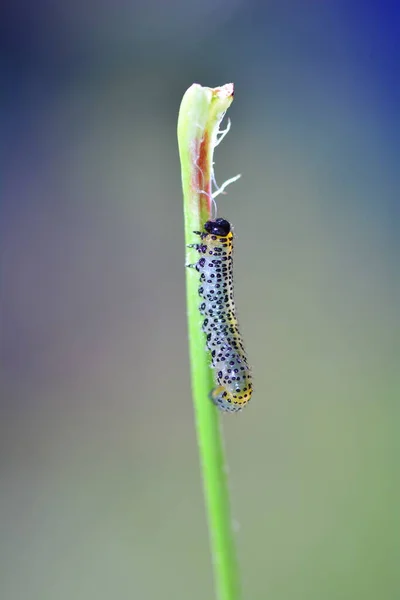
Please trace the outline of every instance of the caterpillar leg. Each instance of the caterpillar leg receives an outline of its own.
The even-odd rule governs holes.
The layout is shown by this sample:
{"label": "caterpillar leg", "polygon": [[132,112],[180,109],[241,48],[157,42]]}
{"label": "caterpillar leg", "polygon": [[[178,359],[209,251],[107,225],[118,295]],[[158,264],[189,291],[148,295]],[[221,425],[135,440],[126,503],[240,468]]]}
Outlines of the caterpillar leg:
{"label": "caterpillar leg", "polygon": [[242,406],[234,403],[230,395],[223,386],[218,386],[212,390],[209,396],[215,405],[221,410],[229,412],[237,412],[241,410]]}
{"label": "caterpillar leg", "polygon": [[205,262],[206,259],[203,257],[197,262],[199,263],[186,264],[186,267],[195,269],[198,271],[204,266]]}
{"label": "caterpillar leg", "polygon": [[194,244],[189,244],[188,243],[187,248],[194,248],[201,253],[205,253],[207,248],[207,246],[203,244],[196,243]]}
{"label": "caterpillar leg", "polygon": [[208,234],[206,231],[193,231],[193,235],[194,234],[200,237],[201,239],[202,240],[206,238]]}

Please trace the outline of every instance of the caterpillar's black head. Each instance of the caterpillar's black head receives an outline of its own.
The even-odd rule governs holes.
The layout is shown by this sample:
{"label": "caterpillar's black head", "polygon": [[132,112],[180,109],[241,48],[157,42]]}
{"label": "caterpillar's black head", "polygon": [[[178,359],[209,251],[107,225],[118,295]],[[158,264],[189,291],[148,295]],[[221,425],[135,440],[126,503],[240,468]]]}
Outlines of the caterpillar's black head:
{"label": "caterpillar's black head", "polygon": [[204,226],[204,228],[208,233],[222,237],[226,236],[230,233],[231,229],[230,223],[224,219],[219,218],[213,221],[207,221]]}

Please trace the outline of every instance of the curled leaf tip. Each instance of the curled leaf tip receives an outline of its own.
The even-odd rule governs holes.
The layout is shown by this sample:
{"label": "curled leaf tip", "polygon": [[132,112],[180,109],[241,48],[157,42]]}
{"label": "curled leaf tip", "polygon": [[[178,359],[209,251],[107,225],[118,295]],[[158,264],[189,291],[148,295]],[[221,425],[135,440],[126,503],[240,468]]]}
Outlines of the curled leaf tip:
{"label": "curled leaf tip", "polygon": [[214,88],[214,94],[219,97],[218,98],[222,99],[231,97],[233,100],[234,94],[234,85],[233,83],[229,83],[220,87]]}
{"label": "curled leaf tip", "polygon": [[182,171],[182,179],[185,208],[192,215],[198,229],[211,216],[214,197],[212,190],[212,182],[215,181],[213,169],[213,154],[215,148],[229,130],[230,123],[225,131],[220,131],[220,124],[234,97],[234,84],[230,83],[215,88],[205,87],[194,82],[185,93],[181,104],[178,121],[178,137]]}

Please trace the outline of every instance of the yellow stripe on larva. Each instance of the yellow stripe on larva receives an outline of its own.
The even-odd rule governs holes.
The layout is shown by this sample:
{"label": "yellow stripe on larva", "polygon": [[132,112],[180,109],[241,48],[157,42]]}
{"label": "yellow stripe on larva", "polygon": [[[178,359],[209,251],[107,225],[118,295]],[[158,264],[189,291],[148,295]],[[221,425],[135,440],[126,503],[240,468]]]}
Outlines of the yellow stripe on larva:
{"label": "yellow stripe on larva", "polygon": [[220,409],[233,412],[241,410],[250,400],[252,393],[252,379],[243,344],[242,338],[239,331],[233,292],[233,236],[229,222],[223,219],[206,222],[203,232],[196,232],[202,241],[194,246],[202,256],[195,265],[200,274],[200,282],[199,293],[202,299],[199,310],[204,317],[202,327],[207,337],[207,347],[211,353],[212,363],[215,373],[216,388],[210,393],[210,397]]}

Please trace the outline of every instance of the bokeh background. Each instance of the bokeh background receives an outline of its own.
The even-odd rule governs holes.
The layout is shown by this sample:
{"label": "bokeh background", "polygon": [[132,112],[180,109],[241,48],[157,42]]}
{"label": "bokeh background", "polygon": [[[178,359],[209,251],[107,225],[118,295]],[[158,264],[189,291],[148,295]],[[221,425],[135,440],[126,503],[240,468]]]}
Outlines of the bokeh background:
{"label": "bokeh background", "polygon": [[255,377],[255,398],[242,414],[223,417],[244,596],[247,600],[399,599],[400,591],[398,440],[400,435],[398,406],[399,292],[396,279],[399,248],[398,152],[399,148],[398,15],[394,4],[308,1],[206,0],[54,1],[2,3],[2,222],[2,391],[0,405],[0,595],[2,600],[212,599],[212,577],[191,403],[185,317],[183,216],[176,134],[177,113],[182,95],[194,81],[211,87],[234,81],[237,95],[229,113],[234,126],[216,153],[216,175],[219,183],[239,172],[244,176],[218,202],[219,210],[236,228],[236,293],[242,328]]}

